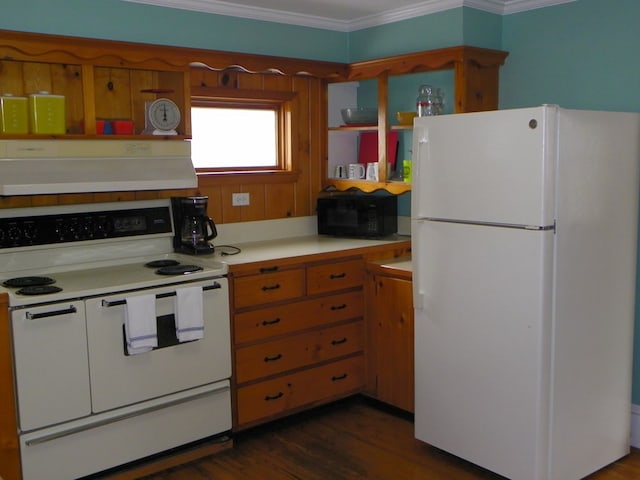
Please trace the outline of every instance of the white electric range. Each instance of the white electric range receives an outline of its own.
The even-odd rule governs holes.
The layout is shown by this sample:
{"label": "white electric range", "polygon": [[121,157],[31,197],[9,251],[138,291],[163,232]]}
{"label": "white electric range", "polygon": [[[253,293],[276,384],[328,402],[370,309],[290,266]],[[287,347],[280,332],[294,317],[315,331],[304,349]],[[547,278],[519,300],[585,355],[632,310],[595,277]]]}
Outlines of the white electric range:
{"label": "white electric range", "polygon": [[[79,478],[205,438],[226,435],[231,428],[231,406],[229,386],[231,371],[229,305],[226,265],[210,258],[173,253],[173,227],[169,200],[11,209],[0,210],[0,289],[9,295],[23,480]],[[153,294],[158,346],[138,355],[128,353],[125,314],[133,297]],[[204,338],[182,342],[177,338],[175,317],[177,293],[183,289],[195,290],[202,298]]]}

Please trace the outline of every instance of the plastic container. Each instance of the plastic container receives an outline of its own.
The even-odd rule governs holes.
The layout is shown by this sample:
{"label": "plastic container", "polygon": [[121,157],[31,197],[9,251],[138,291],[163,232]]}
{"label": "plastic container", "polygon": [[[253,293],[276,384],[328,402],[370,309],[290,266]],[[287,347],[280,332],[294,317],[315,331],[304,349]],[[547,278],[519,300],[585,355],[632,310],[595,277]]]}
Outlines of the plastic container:
{"label": "plastic container", "polygon": [[34,134],[66,134],[65,117],[65,97],[61,95],[53,95],[44,91],[29,95],[29,118],[30,132]]}
{"label": "plastic container", "polygon": [[0,133],[7,134],[28,134],[28,99],[25,97],[14,96],[10,94],[0,95]]}
{"label": "plastic container", "polygon": [[113,129],[113,133],[117,135],[130,135],[134,134],[134,122],[131,120],[112,120]]}

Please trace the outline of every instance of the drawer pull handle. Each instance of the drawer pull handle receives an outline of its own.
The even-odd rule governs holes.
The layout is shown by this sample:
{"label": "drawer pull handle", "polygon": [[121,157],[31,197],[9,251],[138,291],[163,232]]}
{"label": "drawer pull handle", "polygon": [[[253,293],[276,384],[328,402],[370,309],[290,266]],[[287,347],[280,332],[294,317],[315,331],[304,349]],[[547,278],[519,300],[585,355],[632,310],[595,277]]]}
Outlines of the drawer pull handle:
{"label": "drawer pull handle", "polygon": [[347,338],[345,337],[341,338],[343,339],[336,340],[332,340],[331,345],[333,345],[334,346],[343,344],[347,342]]}
{"label": "drawer pull handle", "polygon": [[280,284],[274,284],[276,285],[264,286],[263,285],[262,290],[265,291],[276,290],[280,288]]}
{"label": "drawer pull handle", "polygon": [[347,304],[342,304],[340,305],[335,305],[330,307],[330,310],[334,311],[339,310],[345,309],[347,306]]}
{"label": "drawer pull handle", "polygon": [[275,395],[266,395],[264,398],[265,401],[269,401],[276,400],[282,397],[283,397],[284,393],[283,392],[279,392]]}
{"label": "drawer pull handle", "polygon": [[334,279],[338,279],[345,278],[346,277],[346,273],[342,272],[344,273],[334,274],[332,274],[328,277],[332,280]]}
{"label": "drawer pull handle", "polygon": [[280,322],[281,320],[279,317],[272,320],[264,320],[262,323],[263,326],[267,326],[274,325]]}
{"label": "drawer pull handle", "polygon": [[343,373],[342,375],[334,376],[332,376],[331,380],[334,381],[338,381],[346,379],[348,375],[346,374],[348,373]]}
{"label": "drawer pull handle", "polygon": [[264,362],[269,362],[276,361],[282,358],[282,354],[277,354],[273,356],[267,356],[264,358]]}
{"label": "drawer pull handle", "polygon": [[273,266],[271,267],[264,267],[259,269],[260,273],[269,273],[278,271],[278,266]]}

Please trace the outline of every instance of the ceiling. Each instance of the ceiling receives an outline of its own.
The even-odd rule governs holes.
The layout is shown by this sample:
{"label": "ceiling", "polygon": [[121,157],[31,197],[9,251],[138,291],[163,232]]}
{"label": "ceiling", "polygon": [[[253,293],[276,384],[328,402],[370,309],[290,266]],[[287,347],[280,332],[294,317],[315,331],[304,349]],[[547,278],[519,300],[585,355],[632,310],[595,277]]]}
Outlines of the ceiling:
{"label": "ceiling", "polygon": [[576,0],[237,0],[231,1],[209,0],[124,0],[131,2],[245,18],[341,31],[353,31],[459,7],[466,6],[502,15],[575,1]]}

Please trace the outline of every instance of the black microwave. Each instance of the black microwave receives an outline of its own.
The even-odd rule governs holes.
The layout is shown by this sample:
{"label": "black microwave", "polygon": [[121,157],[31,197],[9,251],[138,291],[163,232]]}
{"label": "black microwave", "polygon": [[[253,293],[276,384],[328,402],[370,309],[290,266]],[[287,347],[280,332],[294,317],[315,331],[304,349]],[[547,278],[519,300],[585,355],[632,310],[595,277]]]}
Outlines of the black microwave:
{"label": "black microwave", "polygon": [[379,196],[373,195],[344,194],[317,198],[317,212],[318,234],[322,234],[349,237],[383,237],[397,232],[397,197],[392,195]]}

